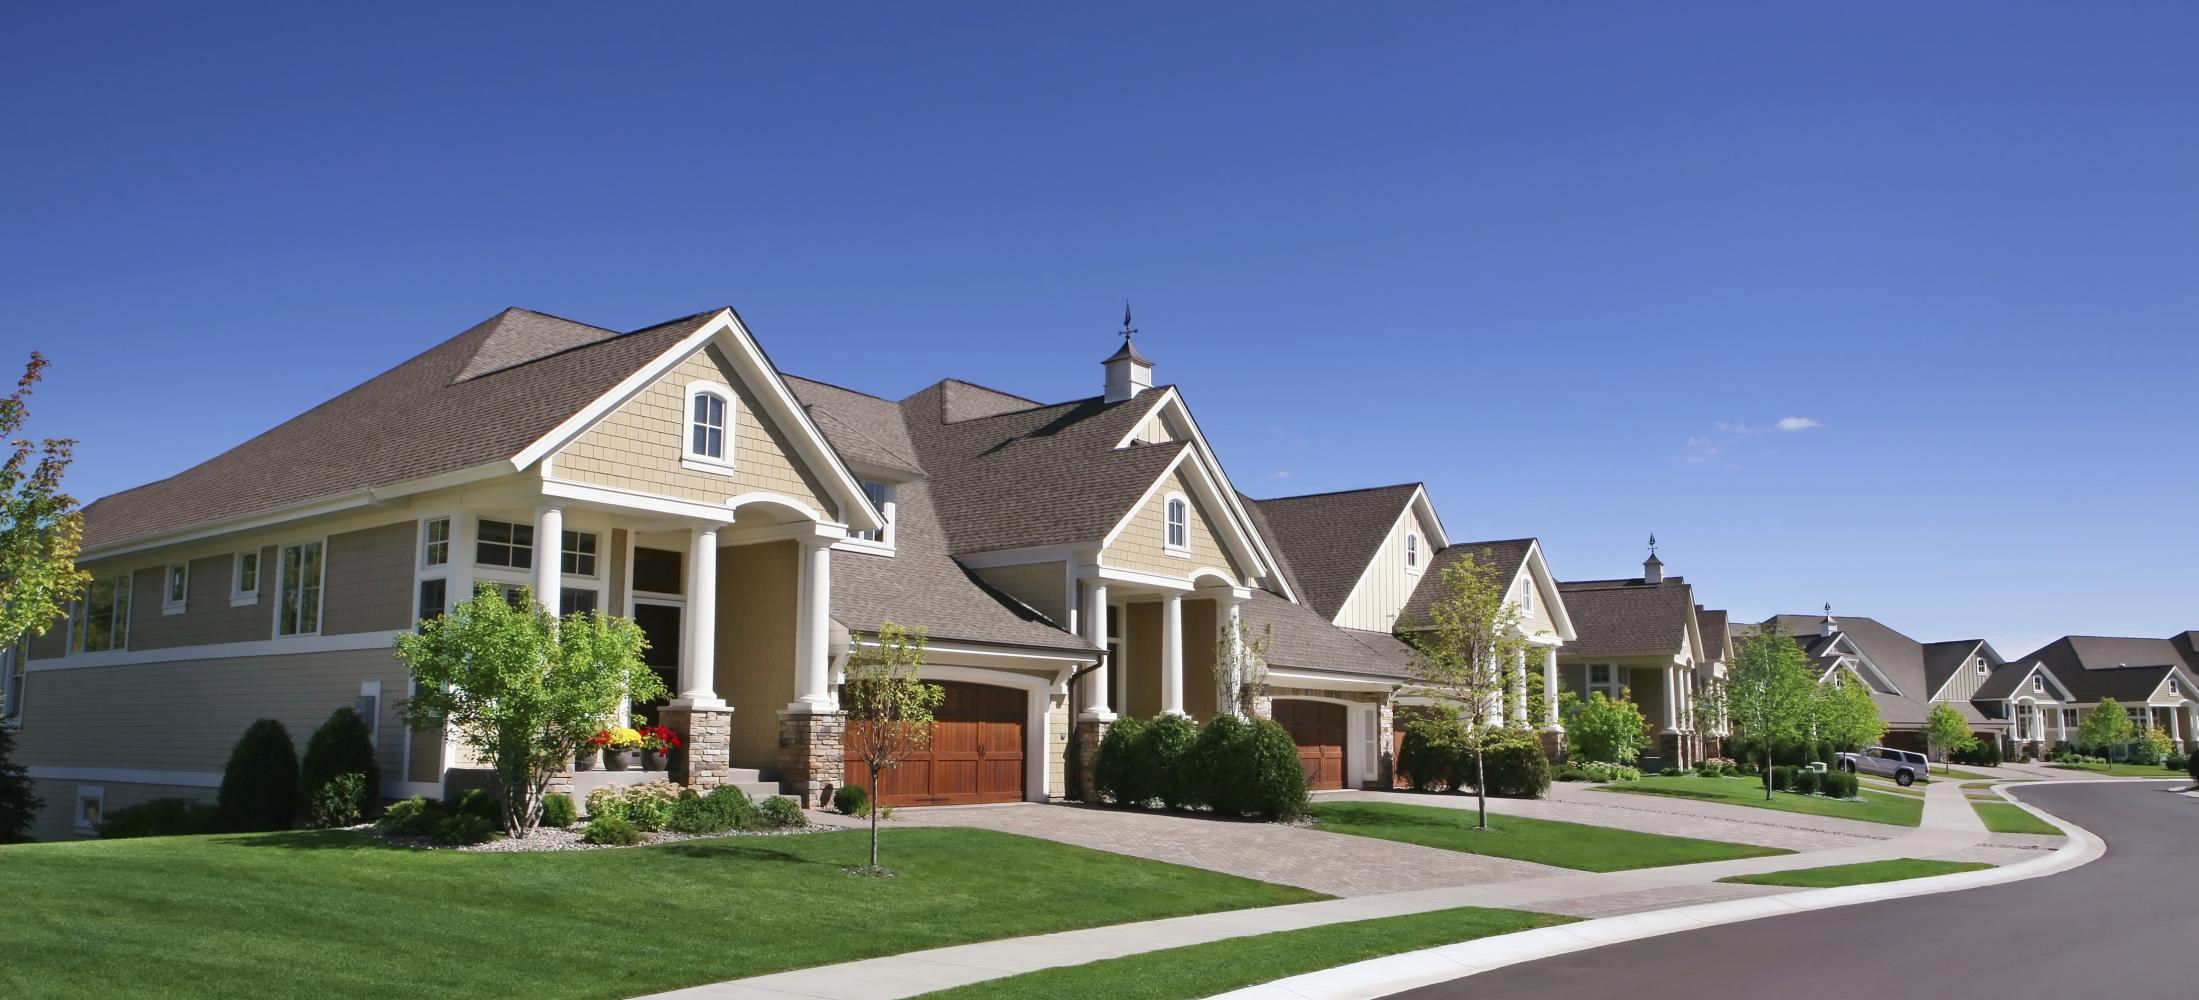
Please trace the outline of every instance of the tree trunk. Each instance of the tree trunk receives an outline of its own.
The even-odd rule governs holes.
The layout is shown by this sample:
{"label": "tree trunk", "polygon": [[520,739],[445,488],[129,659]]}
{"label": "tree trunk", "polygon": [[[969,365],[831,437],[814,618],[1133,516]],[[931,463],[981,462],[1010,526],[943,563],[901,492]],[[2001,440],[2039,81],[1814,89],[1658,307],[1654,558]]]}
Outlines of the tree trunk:
{"label": "tree trunk", "polygon": [[868,807],[870,823],[870,866],[875,870],[879,865],[878,821],[881,810],[878,800],[879,768],[874,762],[870,767],[870,794]]}
{"label": "tree trunk", "polygon": [[1486,800],[1485,751],[1477,746],[1476,755],[1476,781],[1478,812],[1477,830],[1488,830]]}

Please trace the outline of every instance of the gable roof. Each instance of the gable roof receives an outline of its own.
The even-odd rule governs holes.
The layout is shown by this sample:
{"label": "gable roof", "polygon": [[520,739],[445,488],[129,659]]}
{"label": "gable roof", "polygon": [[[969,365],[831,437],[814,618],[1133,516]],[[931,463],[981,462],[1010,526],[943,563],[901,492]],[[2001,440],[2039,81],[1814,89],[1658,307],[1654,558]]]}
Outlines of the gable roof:
{"label": "gable roof", "polygon": [[1421,486],[1417,482],[1381,487],[1252,501],[1274,533],[1267,536],[1288,558],[1293,569],[1292,590],[1323,618],[1334,619]]}
{"label": "gable roof", "polygon": [[2065,636],[2020,659],[2023,663],[2043,662],[2059,682],[2066,686],[2075,700],[2083,704],[2110,697],[2122,702],[2147,699],[2172,670],[2181,673],[2189,687],[2192,674],[2177,636],[2167,639],[2094,636]]}
{"label": "gable roof", "polygon": [[1535,538],[1461,543],[1445,547],[1429,559],[1427,567],[1399,616],[1399,622],[1421,623],[1428,620],[1430,607],[1443,593],[1442,575],[1446,569],[1470,556],[1478,563],[1493,566],[1495,579],[1507,585],[1521,572],[1535,543]]}
{"label": "gable roof", "polygon": [[1969,669],[1975,656],[1986,653],[1990,670],[1993,658],[1983,639],[1958,640],[1924,643],[1923,650],[1927,695],[1936,695],[1950,679],[1965,669]]}
{"label": "gable roof", "polygon": [[508,309],[373,378],[221,454],[165,479],[103,498],[85,507],[84,548],[93,550],[504,462],[724,311],[716,309],[619,335],[526,310]]}
{"label": "gable roof", "polygon": [[1558,586],[1571,617],[1577,635],[1563,647],[1563,654],[1667,654],[1675,656],[1692,653],[1688,647],[1694,606],[1691,588],[1679,577],[1667,577],[1659,584],[1646,584],[1641,578],[1560,582]]}
{"label": "gable roof", "polygon": [[824,382],[782,374],[783,378],[832,445],[848,462],[918,478],[924,474],[897,403]]}
{"label": "gable roof", "polygon": [[1712,661],[1723,661],[1728,659],[1731,653],[1731,647],[1728,611],[1722,610],[1706,610],[1697,605],[1696,613],[1705,648],[1705,657]]}

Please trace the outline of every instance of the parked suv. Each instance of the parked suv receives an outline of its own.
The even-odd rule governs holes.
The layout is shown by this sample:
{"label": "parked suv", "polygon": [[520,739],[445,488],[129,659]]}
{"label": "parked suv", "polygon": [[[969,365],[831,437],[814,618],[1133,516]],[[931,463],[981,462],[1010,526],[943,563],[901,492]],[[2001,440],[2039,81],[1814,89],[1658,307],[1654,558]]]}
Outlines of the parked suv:
{"label": "parked suv", "polygon": [[1860,772],[1892,778],[1898,785],[1906,787],[1928,775],[1928,759],[1921,753],[1881,747],[1871,747],[1859,753],[1841,753],[1837,755],[1837,766],[1852,773]]}

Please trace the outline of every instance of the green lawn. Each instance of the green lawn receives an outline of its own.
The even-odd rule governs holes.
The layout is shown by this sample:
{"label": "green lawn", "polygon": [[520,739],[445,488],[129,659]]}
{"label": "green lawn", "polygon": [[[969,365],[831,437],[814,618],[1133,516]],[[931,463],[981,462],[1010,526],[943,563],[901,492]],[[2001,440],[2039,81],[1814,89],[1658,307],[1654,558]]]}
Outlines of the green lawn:
{"label": "green lawn", "polygon": [[2189,777],[2184,769],[2170,769],[2160,764],[2146,765],[2125,762],[2111,765],[2092,763],[2054,763],[2047,766],[2058,769],[2088,771],[2106,776],[2158,778],[2172,778]]}
{"label": "green lawn", "polygon": [[1925,795],[1924,788],[1917,786],[1913,786],[1906,788],[1901,787],[1895,783],[1878,779],[1865,777],[1859,780],[1860,789],[1921,798]]}
{"label": "green lawn", "polygon": [[1995,833],[2038,834],[2060,836],[2062,831],[2020,807],[2006,802],[1992,802],[1972,801],[1971,805],[1990,831]]}
{"label": "green lawn", "polygon": [[1640,781],[1604,785],[1602,791],[1624,794],[1661,795],[1806,814],[1837,817],[1912,827],[1920,824],[1923,805],[1922,799],[1867,790],[1861,791],[1859,801],[1836,800],[1776,791],[1768,802],[1764,797],[1762,778],[1733,777],[1710,778],[1691,776],[1667,777],[1644,776]]}
{"label": "green lawn", "polygon": [[1490,831],[1475,831],[1476,811],[1385,802],[1335,802],[1315,804],[1310,810],[1320,830],[1399,841],[1467,853],[1512,859],[1587,871],[1604,872],[1793,853],[1780,849],[1651,834],[1608,827],[1490,814]]}
{"label": "green lawn", "polygon": [[1941,770],[1936,764],[1930,768],[1930,777],[1934,779],[1977,780],[1995,780],[1984,774],[1966,770],[1958,767],[1947,771]]}
{"label": "green lawn", "polygon": [[955,944],[1169,916],[1317,900],[1314,892],[994,832],[940,827],[887,831],[882,859],[899,877],[863,880],[842,871],[867,861],[865,832],[711,839],[616,851],[512,854],[406,851],[348,832],[309,832],[0,846],[0,933],[9,957],[0,964],[0,996],[75,998],[90,996],[226,998],[473,996],[611,998],[783,970]]}
{"label": "green lawn", "polygon": [[1729,883],[1820,888],[1896,881],[1992,868],[1990,864],[1978,862],[1953,862],[1911,859],[1899,859],[1791,870],[1754,875],[1733,876],[1718,880]]}
{"label": "green lawn", "polygon": [[924,995],[935,1000],[976,1000],[1045,997],[1054,1000],[1191,1000],[1282,978],[1379,957],[1539,927],[1573,922],[1576,918],[1511,910],[1468,907],[1374,919],[1237,938],[1007,977]]}

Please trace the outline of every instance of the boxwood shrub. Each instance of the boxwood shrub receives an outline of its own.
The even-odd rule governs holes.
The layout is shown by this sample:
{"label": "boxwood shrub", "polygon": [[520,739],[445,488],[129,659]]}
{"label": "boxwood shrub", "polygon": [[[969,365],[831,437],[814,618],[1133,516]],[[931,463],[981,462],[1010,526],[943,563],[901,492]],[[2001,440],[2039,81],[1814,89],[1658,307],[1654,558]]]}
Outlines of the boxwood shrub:
{"label": "boxwood shrub", "polygon": [[[1513,798],[1536,798],[1547,792],[1551,781],[1550,769],[1538,734],[1524,729],[1491,730],[1484,736],[1481,767],[1486,782],[1484,790],[1490,796]],[[1472,753],[1467,751],[1465,764],[1469,769],[1473,766]]]}
{"label": "boxwood shrub", "polygon": [[833,804],[836,811],[849,816],[866,816],[869,808],[869,797],[865,789],[859,785],[844,784],[834,791]]}
{"label": "boxwood shrub", "polygon": [[1143,736],[1144,724],[1137,719],[1124,717],[1114,722],[1100,742],[1094,764],[1094,792],[1101,799],[1125,806],[1140,807],[1155,797],[1155,790],[1142,783],[1144,776],[1139,769],[1137,746]]}
{"label": "boxwood shrub", "polygon": [[278,719],[262,719],[253,723],[234,746],[226,765],[218,795],[218,805],[224,828],[238,832],[257,832],[289,828],[296,814],[299,779],[298,757],[286,729]]}
{"label": "boxwood shrub", "polygon": [[583,839],[589,844],[619,846],[631,846],[641,843],[644,834],[619,815],[604,815],[592,818],[584,830]]}
{"label": "boxwood shrub", "polygon": [[541,824],[546,827],[559,828],[568,828],[577,822],[578,812],[576,804],[571,795],[563,793],[552,793],[543,798]]}
{"label": "boxwood shrub", "polygon": [[1771,778],[1773,789],[1780,791],[1796,791],[1795,778],[1796,767],[1789,765],[1774,765],[1771,769]]}
{"label": "boxwood shrub", "polygon": [[1820,793],[1830,798],[1849,799],[1858,798],[1860,786],[1858,777],[1850,772],[1834,770],[1819,776]]}
{"label": "boxwood shrub", "polygon": [[380,797],[380,773],[369,727],[365,719],[351,706],[337,708],[310,737],[299,765],[299,800],[313,806],[322,788],[341,775],[358,774],[363,784],[360,805],[361,812],[378,802]]}
{"label": "boxwood shrub", "polygon": [[1252,729],[1242,720],[1232,715],[1223,715],[1200,726],[1186,766],[1197,786],[1196,800],[1221,815],[1243,815],[1254,811],[1255,797],[1250,793],[1253,780],[1248,743]]}
{"label": "boxwood shrub", "polygon": [[1282,725],[1270,719],[1261,719],[1251,724],[1249,738],[1243,742],[1248,749],[1251,800],[1247,804],[1250,813],[1263,819],[1277,821],[1293,819],[1303,813],[1308,799],[1308,793],[1303,766],[1294,740]]}
{"label": "boxwood shrub", "polygon": [[1792,790],[1799,794],[1810,795],[1818,793],[1822,785],[1822,779],[1824,775],[1819,772],[1805,768],[1797,768],[1792,775]]}
{"label": "boxwood shrub", "polygon": [[1188,765],[1197,736],[1197,727],[1188,717],[1163,713],[1144,726],[1133,746],[1134,769],[1138,772],[1137,786],[1146,789],[1168,809],[1182,809],[1199,803],[1198,782]]}

